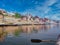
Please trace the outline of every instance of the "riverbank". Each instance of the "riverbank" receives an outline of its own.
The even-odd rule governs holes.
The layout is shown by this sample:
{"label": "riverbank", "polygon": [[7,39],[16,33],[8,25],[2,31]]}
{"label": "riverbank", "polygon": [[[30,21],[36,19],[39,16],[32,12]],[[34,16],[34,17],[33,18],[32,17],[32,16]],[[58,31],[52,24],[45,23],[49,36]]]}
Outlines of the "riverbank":
{"label": "riverbank", "polygon": [[0,26],[16,26],[27,25],[46,25],[44,24],[0,24]]}
{"label": "riverbank", "polygon": [[[17,26],[28,25],[52,25],[52,24],[0,24],[0,26]],[[54,25],[56,24],[53,24],[53,26]]]}

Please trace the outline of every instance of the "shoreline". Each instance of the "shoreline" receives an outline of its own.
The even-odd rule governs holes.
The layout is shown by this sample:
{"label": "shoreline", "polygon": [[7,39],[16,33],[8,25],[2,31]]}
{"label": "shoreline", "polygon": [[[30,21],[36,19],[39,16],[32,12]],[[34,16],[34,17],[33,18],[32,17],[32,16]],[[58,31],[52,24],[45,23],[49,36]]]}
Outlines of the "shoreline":
{"label": "shoreline", "polygon": [[28,25],[52,25],[50,24],[0,24],[0,26],[17,26]]}
{"label": "shoreline", "polygon": [[27,25],[47,25],[45,24],[1,24],[0,26],[16,26]]}

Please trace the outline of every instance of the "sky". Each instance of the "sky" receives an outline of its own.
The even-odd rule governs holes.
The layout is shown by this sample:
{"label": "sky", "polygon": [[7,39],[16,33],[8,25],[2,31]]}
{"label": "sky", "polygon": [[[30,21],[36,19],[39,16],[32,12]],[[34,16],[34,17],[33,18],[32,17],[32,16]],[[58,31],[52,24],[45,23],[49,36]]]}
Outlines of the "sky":
{"label": "sky", "polygon": [[5,9],[6,11],[13,12],[18,12],[24,15],[28,13],[29,13],[34,16],[38,16],[42,18],[47,18],[55,20],[60,20],[60,0],[0,0],[0,9]]}

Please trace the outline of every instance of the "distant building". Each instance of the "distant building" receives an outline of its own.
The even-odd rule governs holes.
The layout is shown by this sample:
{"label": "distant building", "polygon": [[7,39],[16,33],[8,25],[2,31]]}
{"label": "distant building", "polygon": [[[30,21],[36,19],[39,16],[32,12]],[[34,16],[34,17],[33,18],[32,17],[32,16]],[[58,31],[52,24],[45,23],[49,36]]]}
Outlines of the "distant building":
{"label": "distant building", "polygon": [[1,9],[0,10],[0,23],[3,23],[3,19],[5,14],[6,14],[6,11]]}
{"label": "distant building", "polygon": [[39,21],[40,24],[44,24],[45,22],[43,18],[40,18]]}
{"label": "distant building", "polygon": [[5,15],[6,14],[8,13],[4,10],[2,8],[1,10],[0,8],[0,12]]}
{"label": "distant building", "polygon": [[7,12],[7,15],[10,16],[14,16],[16,14],[12,12]]}
{"label": "distant building", "polygon": [[32,17],[32,15],[31,14],[27,15],[28,20],[27,18],[28,21],[33,20]]}
{"label": "distant building", "polygon": [[41,19],[37,16],[35,16],[34,19],[35,22],[39,22],[40,20]]}
{"label": "distant building", "polygon": [[0,19],[4,18],[3,17],[0,13]]}
{"label": "distant building", "polygon": [[21,19],[21,20],[26,21],[27,21],[28,18],[26,16],[22,16]]}

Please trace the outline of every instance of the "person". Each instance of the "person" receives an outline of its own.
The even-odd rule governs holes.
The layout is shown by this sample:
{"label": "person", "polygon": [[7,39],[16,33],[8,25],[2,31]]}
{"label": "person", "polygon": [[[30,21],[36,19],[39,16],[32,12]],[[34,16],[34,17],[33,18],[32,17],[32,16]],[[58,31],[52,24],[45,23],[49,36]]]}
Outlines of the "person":
{"label": "person", "polygon": [[60,45],[60,34],[59,34],[57,39],[57,43],[55,44]]}

